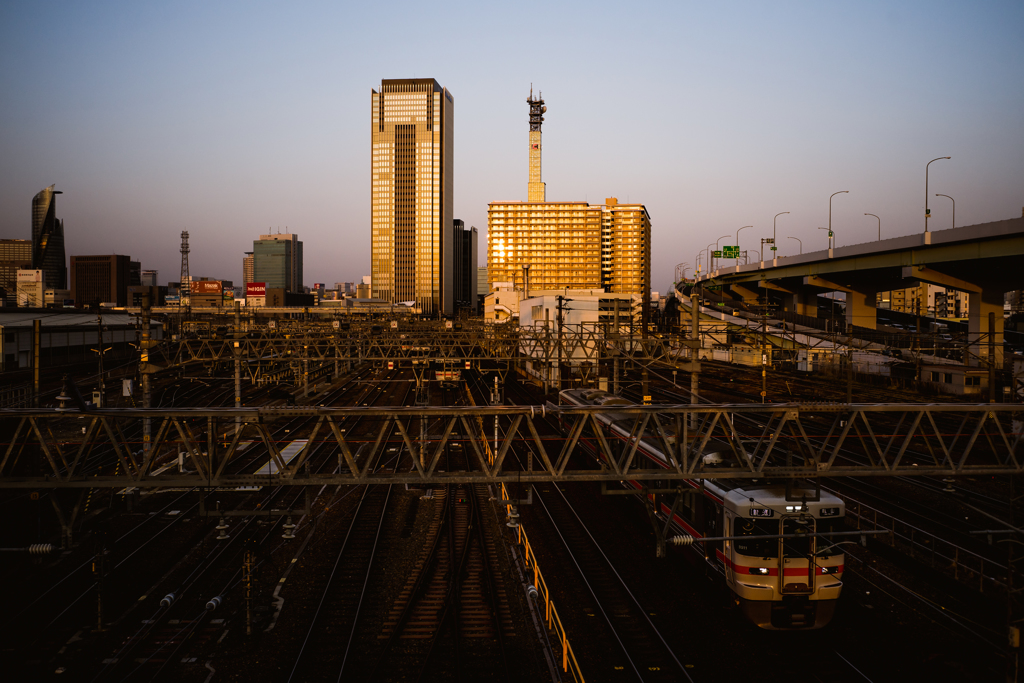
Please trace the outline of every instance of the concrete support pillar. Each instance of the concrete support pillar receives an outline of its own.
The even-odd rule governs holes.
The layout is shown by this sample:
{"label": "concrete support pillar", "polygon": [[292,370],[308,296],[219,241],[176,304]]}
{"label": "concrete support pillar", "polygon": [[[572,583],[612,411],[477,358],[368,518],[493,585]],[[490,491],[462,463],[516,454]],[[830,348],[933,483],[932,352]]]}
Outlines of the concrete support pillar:
{"label": "concrete support pillar", "polygon": [[851,325],[872,329],[877,329],[877,312],[876,305],[877,297],[875,291],[857,291],[846,289],[846,319],[848,330]]}
{"label": "concrete support pillar", "polygon": [[803,285],[817,287],[826,291],[839,291],[845,293],[846,301],[846,320],[847,326],[854,325],[871,329],[877,329],[876,302],[877,298],[875,288],[868,289],[862,286],[855,289],[847,285],[841,285],[824,279],[818,276],[805,276]]}
{"label": "concrete support pillar", "polygon": [[812,317],[817,317],[817,290],[806,288],[801,288],[792,294],[786,297],[788,306],[787,309],[797,314]]}
{"label": "concrete support pillar", "polygon": [[[970,346],[970,365],[979,366],[988,365],[990,345],[993,349],[995,368],[1001,370],[1003,363],[1003,303],[1004,293],[994,289],[986,288],[979,292],[972,291],[968,293],[969,342]],[[994,329],[990,329],[990,318],[994,324]]]}

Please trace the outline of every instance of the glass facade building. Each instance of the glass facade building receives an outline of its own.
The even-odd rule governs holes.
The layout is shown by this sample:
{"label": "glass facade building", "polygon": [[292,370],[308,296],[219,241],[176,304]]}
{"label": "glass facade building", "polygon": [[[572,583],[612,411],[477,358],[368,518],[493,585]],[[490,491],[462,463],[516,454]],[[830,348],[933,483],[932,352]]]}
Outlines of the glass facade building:
{"label": "glass facade building", "polygon": [[289,292],[303,293],[303,265],[302,243],[295,234],[270,234],[260,236],[260,239],[253,242],[252,262],[253,266],[252,282],[265,282],[267,289],[283,289]]}
{"label": "glass facade building", "polygon": [[412,301],[426,314],[451,314],[454,310],[453,255],[453,96],[433,79],[395,79],[382,81],[380,92],[372,90],[372,121],[371,278],[372,296],[392,302]]}
{"label": "glass facade building", "polygon": [[67,272],[63,221],[55,218],[55,195],[60,193],[54,189],[56,185],[51,185],[35,195],[32,201],[32,267],[43,271],[44,280],[47,287],[55,289],[67,289]]}

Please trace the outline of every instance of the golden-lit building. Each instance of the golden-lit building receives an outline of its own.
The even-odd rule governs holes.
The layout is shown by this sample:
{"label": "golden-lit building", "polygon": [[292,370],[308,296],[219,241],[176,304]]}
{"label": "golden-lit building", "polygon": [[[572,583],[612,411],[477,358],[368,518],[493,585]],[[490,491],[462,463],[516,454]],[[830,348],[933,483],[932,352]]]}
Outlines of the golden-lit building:
{"label": "golden-lit building", "polygon": [[643,204],[620,204],[616,198],[608,198],[604,205],[591,205],[585,202],[544,202],[546,188],[541,179],[541,114],[546,110],[541,99],[534,99],[532,93],[527,102],[531,107],[528,201],[490,202],[488,210],[488,238],[487,273],[489,290],[494,290],[497,283],[509,283],[518,290],[599,289],[611,293],[636,295],[648,303],[650,293],[651,219]]}
{"label": "golden-lit building", "polygon": [[433,79],[393,79],[382,81],[380,92],[372,91],[372,195],[371,280],[372,296],[394,303],[412,301],[422,312],[451,314],[454,308],[452,245],[453,205],[453,97]]}
{"label": "golden-lit building", "polygon": [[649,295],[651,224],[646,208],[640,204],[619,204],[615,198],[607,198],[605,205],[590,205],[584,202],[491,202],[488,211],[488,287],[493,290],[496,283],[511,283],[518,289],[542,290],[565,289],[602,289],[611,293]]}

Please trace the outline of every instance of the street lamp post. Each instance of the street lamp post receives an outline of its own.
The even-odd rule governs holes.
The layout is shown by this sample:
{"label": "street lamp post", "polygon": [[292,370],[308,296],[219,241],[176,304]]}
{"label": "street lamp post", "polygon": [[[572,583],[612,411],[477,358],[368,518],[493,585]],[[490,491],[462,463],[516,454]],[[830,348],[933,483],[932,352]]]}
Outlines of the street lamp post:
{"label": "street lamp post", "polygon": [[736,262],[738,267],[739,249],[739,243],[738,238],[739,232],[743,229],[749,228],[754,226],[744,226],[740,228],[736,231],[736,238],[735,236],[736,241],[735,246],[737,247],[737,251]]}
{"label": "street lamp post", "polygon": [[726,235],[719,238],[718,239],[715,244],[715,250],[718,251],[720,250],[719,244],[721,240],[728,237],[728,235]]}
{"label": "street lamp post", "polygon": [[881,238],[880,231],[880,219],[877,215],[870,213],[866,213],[863,215],[876,217],[878,221],[878,236],[879,242]]}
{"label": "street lamp post", "polygon": [[705,265],[707,268],[707,274],[710,274],[713,268],[713,254],[711,248],[714,243],[709,243],[705,250],[706,255],[705,260]]}
{"label": "street lamp post", "polygon": [[777,246],[776,242],[777,236],[776,222],[779,215],[789,214],[788,210],[787,212],[777,213],[773,219],[773,237],[772,250],[777,251]]}
{"label": "street lamp post", "polygon": [[829,229],[830,250],[832,247],[832,243],[833,231],[831,222],[832,212],[832,198],[836,195],[842,193],[847,193],[850,191],[839,191],[834,193],[830,196],[829,205],[829,218],[828,231]]}
{"label": "street lamp post", "polygon": [[926,165],[926,207],[925,216],[925,232],[928,233],[928,219],[930,216],[930,212],[928,203],[929,197],[928,185],[929,175],[929,168],[930,164],[937,160],[948,159],[952,158],[948,156],[946,157],[939,157],[929,161]]}
{"label": "street lamp post", "polygon": [[952,225],[955,229],[955,200],[951,196],[943,194],[936,193],[935,197],[936,196],[941,196],[949,198],[953,204],[952,205],[953,216]]}
{"label": "street lamp post", "polygon": [[787,237],[790,239],[794,239],[798,241],[800,250],[800,254],[802,254],[802,240],[798,239],[800,238],[792,237]]}

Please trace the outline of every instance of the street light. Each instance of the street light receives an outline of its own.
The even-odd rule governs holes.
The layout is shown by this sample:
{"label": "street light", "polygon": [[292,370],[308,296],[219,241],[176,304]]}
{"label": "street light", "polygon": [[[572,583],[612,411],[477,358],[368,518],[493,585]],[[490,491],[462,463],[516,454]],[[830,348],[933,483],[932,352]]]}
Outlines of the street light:
{"label": "street light", "polygon": [[776,242],[777,236],[776,226],[777,216],[782,215],[788,214],[791,212],[785,212],[777,213],[773,219],[773,241],[772,245],[773,249],[777,251],[777,246]]}
{"label": "street light", "polygon": [[738,238],[739,232],[743,229],[749,228],[754,226],[744,226],[740,228],[736,232],[736,241],[735,245],[737,248],[737,255],[736,257],[737,265],[738,267],[739,247],[739,243]]}
{"label": "street light", "polygon": [[953,212],[953,216],[952,227],[956,228],[955,227],[955,200],[951,196],[943,194],[936,193],[936,196],[941,196],[949,198],[953,204],[952,208]]}
{"label": "street light", "polygon": [[879,242],[881,238],[880,233],[880,219],[877,215],[870,213],[866,213],[863,215],[867,216],[871,216],[875,217],[878,221],[878,236]]}
{"label": "street light", "polygon": [[930,216],[930,211],[928,207],[929,192],[928,191],[928,180],[929,168],[930,164],[937,160],[947,159],[947,160],[952,158],[948,156],[946,157],[939,157],[934,159],[930,161],[926,164],[926,201],[925,224],[925,233],[929,232],[928,231],[928,219]]}
{"label": "street light", "polygon": [[800,238],[792,237],[787,237],[790,239],[794,239],[798,241],[800,250],[800,254],[802,254],[802,240],[798,239]]}
{"label": "street light", "polygon": [[833,231],[831,223],[832,209],[832,198],[836,195],[842,193],[847,193],[850,191],[840,191],[834,193],[830,196],[829,205],[829,222],[828,226],[830,243],[830,248],[832,248],[832,243]]}

